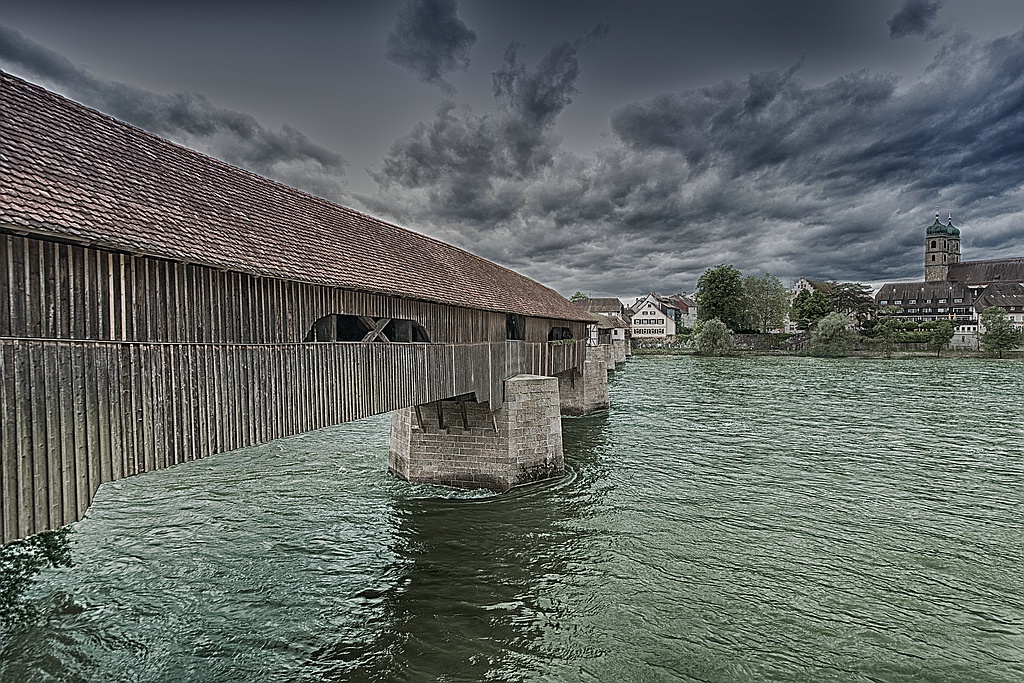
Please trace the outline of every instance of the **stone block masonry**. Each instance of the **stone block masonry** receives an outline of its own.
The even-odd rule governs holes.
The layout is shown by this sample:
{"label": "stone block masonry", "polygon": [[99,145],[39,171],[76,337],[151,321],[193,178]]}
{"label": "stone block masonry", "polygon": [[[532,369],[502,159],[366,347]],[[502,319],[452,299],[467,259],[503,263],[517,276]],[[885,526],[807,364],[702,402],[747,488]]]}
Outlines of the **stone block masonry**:
{"label": "stone block masonry", "polygon": [[583,415],[608,408],[610,404],[608,388],[607,347],[588,347],[582,375],[574,370],[570,370],[558,375],[559,390],[562,413],[566,415]]}
{"label": "stone block masonry", "polygon": [[392,412],[389,470],[407,481],[504,491],[514,486],[559,476],[564,473],[558,380],[553,377],[519,375],[505,380],[505,402],[493,414],[486,405],[470,400],[447,400]]}

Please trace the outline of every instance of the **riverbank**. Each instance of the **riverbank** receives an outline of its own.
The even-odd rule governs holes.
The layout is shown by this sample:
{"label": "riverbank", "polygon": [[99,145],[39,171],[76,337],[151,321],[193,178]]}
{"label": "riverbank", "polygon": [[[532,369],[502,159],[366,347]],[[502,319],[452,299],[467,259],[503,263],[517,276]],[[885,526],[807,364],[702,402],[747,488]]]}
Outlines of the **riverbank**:
{"label": "riverbank", "polygon": [[[936,351],[895,351],[888,353],[876,350],[855,350],[845,357],[871,359],[907,359],[936,357]],[[697,355],[693,348],[675,347],[639,347],[632,350],[633,356],[684,356]],[[736,349],[730,355],[747,357],[754,356],[776,357],[781,356],[810,356],[809,352],[765,349]],[[951,359],[969,358],[974,359],[1000,359],[996,354],[976,350],[946,349],[937,357]],[[1002,359],[1024,359],[1024,350],[1003,351]]]}

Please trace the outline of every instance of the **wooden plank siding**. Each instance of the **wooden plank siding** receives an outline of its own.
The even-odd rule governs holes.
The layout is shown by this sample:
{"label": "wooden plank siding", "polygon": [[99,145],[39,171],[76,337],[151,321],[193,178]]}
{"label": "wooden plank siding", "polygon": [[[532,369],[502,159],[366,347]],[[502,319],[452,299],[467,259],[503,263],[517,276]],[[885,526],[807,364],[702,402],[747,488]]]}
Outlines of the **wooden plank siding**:
{"label": "wooden plank siding", "polygon": [[[329,313],[414,320],[424,327],[432,343],[460,343],[505,340],[505,314],[500,313],[221,270],[200,265],[176,263],[158,258],[119,253],[0,231],[0,337],[62,339],[85,339],[142,342],[251,343],[290,343],[303,341],[315,322]],[[570,326],[576,338],[584,337],[584,323],[527,317],[525,341],[542,342],[554,326]]]}
{"label": "wooden plank siding", "polygon": [[[210,344],[90,341],[0,338],[0,397],[4,413],[0,429],[3,542],[79,520],[102,483],[149,470],[159,469],[217,453],[402,408],[472,393],[482,402],[501,390],[504,377],[519,374],[552,374],[577,366],[585,350],[584,341],[552,347],[546,343],[517,341],[461,344],[394,344],[343,342],[307,344]],[[132,390],[124,391],[125,378],[130,378]]]}
{"label": "wooden plank siding", "polygon": [[[506,314],[253,275],[0,231],[0,536],[4,543],[81,519],[102,483],[270,440],[415,405],[468,394],[496,409],[503,401],[504,380],[516,374],[554,374],[583,367],[586,335],[583,322],[526,317],[525,340],[506,340]],[[429,343],[304,342],[316,321],[333,314],[414,320],[427,332]],[[554,344],[546,342],[551,327],[570,327],[576,342]]]}

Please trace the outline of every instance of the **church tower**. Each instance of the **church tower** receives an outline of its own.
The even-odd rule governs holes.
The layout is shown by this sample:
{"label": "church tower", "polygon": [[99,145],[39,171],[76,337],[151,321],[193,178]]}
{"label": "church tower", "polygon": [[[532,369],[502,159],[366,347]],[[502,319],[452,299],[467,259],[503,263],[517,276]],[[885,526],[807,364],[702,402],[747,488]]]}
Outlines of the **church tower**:
{"label": "church tower", "polygon": [[926,229],[925,249],[925,263],[924,278],[925,282],[941,281],[945,280],[947,276],[949,265],[960,262],[960,230],[953,226],[950,212],[948,223],[944,225],[940,221],[938,211],[934,223]]}

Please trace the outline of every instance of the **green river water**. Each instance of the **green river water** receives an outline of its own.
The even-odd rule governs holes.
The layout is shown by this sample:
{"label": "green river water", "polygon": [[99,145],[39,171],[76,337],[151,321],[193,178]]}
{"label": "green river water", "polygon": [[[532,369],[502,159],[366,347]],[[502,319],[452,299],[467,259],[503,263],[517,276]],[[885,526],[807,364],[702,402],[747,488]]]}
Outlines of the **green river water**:
{"label": "green river water", "polygon": [[0,682],[456,681],[743,681],[1024,682],[1024,362],[956,359],[858,360],[637,357],[612,376],[610,412],[563,421],[567,476],[500,495],[410,485],[387,475],[387,417],[365,420],[106,485],[73,535],[75,567],[44,572],[28,598],[40,609],[38,620],[0,632]]}

